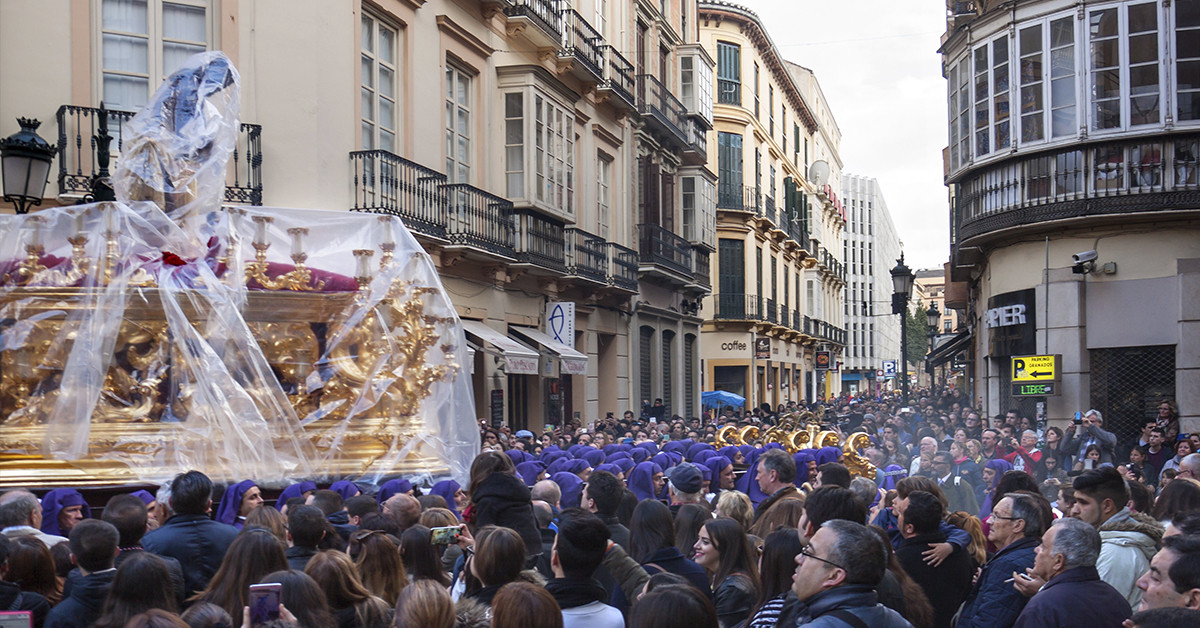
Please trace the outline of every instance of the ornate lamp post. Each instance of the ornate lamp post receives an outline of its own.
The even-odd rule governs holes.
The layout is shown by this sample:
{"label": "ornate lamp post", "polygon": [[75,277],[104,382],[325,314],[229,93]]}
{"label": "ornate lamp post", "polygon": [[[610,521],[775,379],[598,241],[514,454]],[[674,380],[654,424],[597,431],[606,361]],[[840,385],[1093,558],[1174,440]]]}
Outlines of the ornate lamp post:
{"label": "ornate lamp post", "polygon": [[904,405],[908,405],[909,395],[909,384],[907,370],[907,322],[906,318],[908,302],[910,298],[915,276],[912,270],[905,265],[903,252],[896,265],[890,272],[893,282],[893,293],[892,297],[893,313],[901,315],[901,356],[902,399]]}
{"label": "ornate lamp post", "polygon": [[41,204],[53,157],[57,150],[35,132],[41,123],[36,119],[18,118],[20,131],[0,141],[0,177],[3,183],[3,199],[14,204],[17,214],[28,213],[29,208]]}
{"label": "ornate lamp post", "polygon": [[[936,302],[932,302],[929,308],[926,312],[929,341],[930,353],[935,349],[934,345],[936,338],[939,334],[939,326],[942,313],[938,310]],[[935,369],[929,365],[927,360],[926,369],[930,377],[931,385],[936,383],[934,375]]]}

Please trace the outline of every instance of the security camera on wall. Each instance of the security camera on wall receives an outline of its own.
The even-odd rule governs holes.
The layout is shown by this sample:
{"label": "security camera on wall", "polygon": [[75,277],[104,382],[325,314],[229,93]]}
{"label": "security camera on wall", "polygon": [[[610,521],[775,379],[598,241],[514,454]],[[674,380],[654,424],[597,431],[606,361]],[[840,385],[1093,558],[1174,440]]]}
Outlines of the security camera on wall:
{"label": "security camera on wall", "polygon": [[1072,257],[1074,264],[1082,264],[1096,261],[1098,257],[1098,254],[1096,250],[1088,250],[1072,255]]}

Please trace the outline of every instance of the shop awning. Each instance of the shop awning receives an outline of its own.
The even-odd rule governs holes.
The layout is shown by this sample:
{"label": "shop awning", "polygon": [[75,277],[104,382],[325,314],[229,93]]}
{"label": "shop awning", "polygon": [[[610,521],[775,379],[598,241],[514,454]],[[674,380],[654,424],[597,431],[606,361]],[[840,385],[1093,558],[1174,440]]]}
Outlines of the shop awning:
{"label": "shop awning", "polygon": [[526,346],[480,321],[468,320],[461,320],[465,332],[475,337],[491,346],[496,354],[502,357],[505,362],[505,371],[511,375],[538,375],[539,356],[537,351]]}
{"label": "shop awning", "polygon": [[948,340],[941,343],[930,352],[926,359],[926,364],[927,368],[933,368],[951,360],[956,355],[962,351],[968,349],[971,343],[972,335],[970,331],[965,331],[957,334]]}
{"label": "shop awning", "polygon": [[562,372],[573,375],[583,375],[587,373],[588,361],[588,356],[536,329],[513,325],[511,330],[528,340],[537,344],[559,357]]}

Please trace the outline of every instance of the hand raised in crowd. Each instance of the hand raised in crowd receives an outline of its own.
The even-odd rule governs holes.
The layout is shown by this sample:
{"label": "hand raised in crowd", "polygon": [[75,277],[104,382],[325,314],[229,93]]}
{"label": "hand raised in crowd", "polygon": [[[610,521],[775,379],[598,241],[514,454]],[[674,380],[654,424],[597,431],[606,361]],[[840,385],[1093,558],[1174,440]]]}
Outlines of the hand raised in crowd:
{"label": "hand raised in crowd", "polygon": [[[291,624],[295,624],[299,623],[297,619],[281,602],[279,607],[280,613],[280,619]],[[252,628],[250,606],[244,606],[243,611],[241,628]]]}
{"label": "hand raised in crowd", "polygon": [[952,554],[954,549],[950,543],[942,542],[944,543],[933,543],[929,544],[931,549],[924,551],[922,555],[924,562],[934,567],[940,566],[944,560]]}

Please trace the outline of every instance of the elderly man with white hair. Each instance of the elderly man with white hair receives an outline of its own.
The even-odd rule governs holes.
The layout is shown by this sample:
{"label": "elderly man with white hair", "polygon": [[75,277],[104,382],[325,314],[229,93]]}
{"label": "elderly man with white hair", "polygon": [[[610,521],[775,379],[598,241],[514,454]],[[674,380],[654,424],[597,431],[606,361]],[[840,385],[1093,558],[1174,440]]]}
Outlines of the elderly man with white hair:
{"label": "elderly man with white hair", "polygon": [[1013,469],[1024,471],[1033,475],[1042,456],[1042,452],[1036,448],[1038,437],[1037,433],[1032,430],[1026,430],[1021,433],[1020,444],[1010,453],[1004,456],[1005,460],[1013,464]]}
{"label": "elderly man with white hair", "polygon": [[934,455],[938,450],[938,444],[936,439],[932,437],[927,436],[920,439],[919,450],[911,462],[909,472],[910,476],[920,475],[931,476],[933,472],[932,460]]}
{"label": "elderly man with white hair", "polygon": [[1063,450],[1072,454],[1074,460],[1083,460],[1086,455],[1087,448],[1094,444],[1100,448],[1101,454],[1101,463],[1114,463],[1114,453],[1118,437],[1113,433],[1102,429],[1103,417],[1099,410],[1091,409],[1084,413],[1081,422],[1078,426],[1074,424],[1068,426],[1062,446]]}

